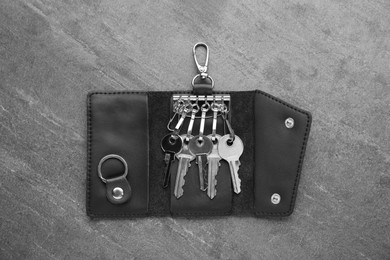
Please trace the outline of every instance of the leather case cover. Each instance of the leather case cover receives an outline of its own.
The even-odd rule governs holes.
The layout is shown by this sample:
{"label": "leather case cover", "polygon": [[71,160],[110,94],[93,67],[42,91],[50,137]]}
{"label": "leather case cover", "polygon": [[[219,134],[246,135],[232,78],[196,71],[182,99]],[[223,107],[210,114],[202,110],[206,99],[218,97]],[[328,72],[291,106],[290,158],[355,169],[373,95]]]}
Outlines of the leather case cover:
{"label": "leather case cover", "polygon": [[[185,179],[184,196],[177,200],[173,195],[173,184],[176,178],[177,160],[171,166],[171,188],[162,189],[162,179],[164,163],[164,154],[160,147],[161,138],[169,132],[166,127],[171,115],[171,99],[173,94],[186,94],[190,92],[93,92],[88,95],[88,159],[87,182],[87,214],[92,218],[121,218],[143,216],[182,216],[251,215],[266,217],[271,216],[287,216],[293,212],[303,160],[311,124],[311,114],[259,90],[238,92],[217,92],[231,95],[230,121],[235,132],[244,142],[244,152],[240,158],[241,164],[239,171],[242,192],[235,195],[232,190],[228,164],[221,159],[221,165],[217,178],[217,195],[213,200],[209,200],[206,193],[199,190],[197,167],[190,167]],[[97,175],[97,166],[102,157],[110,154],[119,154],[127,161],[129,170],[127,178],[132,190],[131,197],[128,202],[119,205],[110,203],[106,196],[106,186]],[[114,177],[123,173],[123,166],[114,160],[104,163],[102,170],[104,177]],[[270,197],[275,193],[279,194],[281,199],[279,204],[273,204]],[[285,121],[290,116],[295,122],[293,128],[286,128]],[[205,132],[210,131],[211,120],[207,120]],[[219,120],[217,129],[223,129],[223,122]],[[185,133],[187,121],[181,130]],[[195,122],[194,129],[197,129],[199,123]]]}

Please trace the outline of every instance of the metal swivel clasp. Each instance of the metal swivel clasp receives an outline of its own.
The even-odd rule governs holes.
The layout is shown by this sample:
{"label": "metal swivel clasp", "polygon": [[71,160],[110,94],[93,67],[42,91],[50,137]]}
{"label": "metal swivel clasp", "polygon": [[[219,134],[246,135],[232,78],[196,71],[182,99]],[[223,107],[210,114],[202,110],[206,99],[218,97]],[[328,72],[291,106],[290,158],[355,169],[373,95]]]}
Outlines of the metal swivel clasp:
{"label": "metal swivel clasp", "polygon": [[[194,86],[195,82],[195,80],[199,77],[203,80],[209,79],[211,82],[212,89],[214,87],[214,83],[213,79],[209,76],[207,72],[208,68],[209,54],[209,50],[208,45],[202,42],[199,42],[195,44],[193,48],[193,56],[197,67],[199,72],[193,79],[192,82],[192,86]],[[206,50],[206,57],[204,65],[199,64],[196,53],[196,49],[199,47],[204,47]]]}

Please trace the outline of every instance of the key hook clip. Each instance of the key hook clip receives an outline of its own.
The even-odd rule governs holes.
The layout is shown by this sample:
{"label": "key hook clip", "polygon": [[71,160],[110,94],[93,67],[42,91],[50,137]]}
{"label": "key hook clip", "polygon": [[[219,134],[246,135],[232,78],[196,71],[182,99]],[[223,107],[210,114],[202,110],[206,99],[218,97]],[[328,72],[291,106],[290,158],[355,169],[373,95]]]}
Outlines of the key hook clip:
{"label": "key hook clip", "polygon": [[[193,54],[196,65],[199,71],[200,75],[202,79],[206,79],[208,75],[207,73],[209,57],[209,50],[208,46],[204,43],[203,42],[199,42],[195,44],[193,48]],[[196,48],[203,46],[206,50],[206,59],[204,65],[200,65],[197,59],[196,52]]]}
{"label": "key hook clip", "polygon": [[[213,88],[214,87],[214,83],[213,79],[209,76],[207,72],[208,68],[209,54],[209,48],[206,43],[201,42],[199,42],[195,44],[193,48],[193,56],[197,67],[199,72],[193,79],[192,82],[192,86],[194,86],[195,82],[195,80],[199,77],[203,80],[208,79],[206,78],[210,79],[212,87]],[[196,53],[196,49],[199,47],[204,47],[206,50],[206,57],[204,65],[199,64]]]}

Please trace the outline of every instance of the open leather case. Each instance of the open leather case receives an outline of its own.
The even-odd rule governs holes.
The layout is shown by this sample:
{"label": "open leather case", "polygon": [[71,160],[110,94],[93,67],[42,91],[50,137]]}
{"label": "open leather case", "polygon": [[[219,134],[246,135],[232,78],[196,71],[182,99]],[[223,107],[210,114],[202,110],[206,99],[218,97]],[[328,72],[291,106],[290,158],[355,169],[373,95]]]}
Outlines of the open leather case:
{"label": "open leather case", "polygon": [[[241,165],[238,172],[241,179],[241,191],[238,195],[233,192],[228,163],[222,160],[217,178],[216,195],[212,200],[199,187],[199,180],[195,163],[189,169],[185,179],[183,196],[177,199],[173,194],[178,162],[174,161],[171,167],[170,187],[165,190],[162,186],[162,179],[164,164],[164,153],[160,147],[161,138],[168,133],[167,123],[172,117],[172,94],[189,94],[189,92],[95,92],[88,94],[88,158],[87,181],[87,214],[92,218],[120,218],[150,216],[183,216],[187,217],[233,215],[254,216],[266,217],[271,216],[288,216],[293,212],[303,161],[311,123],[311,114],[259,90],[236,92],[217,92],[212,94],[230,94],[230,122],[235,132],[244,142],[244,151],[240,158]],[[114,185],[109,181],[105,182],[99,177],[99,173],[107,180],[115,180],[120,185],[124,184],[127,199],[125,203],[115,203],[110,196]],[[122,162],[111,158],[102,163],[102,158],[111,154],[120,155],[127,163],[127,176],[121,174],[126,170]],[[211,133],[211,119],[207,117],[205,131],[206,135]],[[217,127],[219,134],[223,135],[224,124],[220,118]],[[185,133],[189,121],[186,117],[181,133]],[[286,119],[293,119],[293,126],[286,126]],[[199,122],[195,122],[193,129],[197,129]]]}

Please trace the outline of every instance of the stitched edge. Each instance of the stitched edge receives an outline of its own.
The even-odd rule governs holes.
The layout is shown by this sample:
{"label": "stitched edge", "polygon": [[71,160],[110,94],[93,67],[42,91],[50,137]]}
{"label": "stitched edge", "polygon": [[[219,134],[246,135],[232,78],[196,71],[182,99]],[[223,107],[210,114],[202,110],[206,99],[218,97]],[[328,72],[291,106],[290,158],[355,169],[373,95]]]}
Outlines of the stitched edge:
{"label": "stitched edge", "polygon": [[226,212],[224,211],[219,212],[217,211],[209,212],[205,211],[203,212],[197,212],[179,213],[172,213],[171,211],[172,216],[210,216],[227,215],[231,215],[231,211]]}
{"label": "stitched edge", "polygon": [[[131,214],[127,214],[115,215],[115,218],[119,219],[123,218],[124,219],[128,219],[134,217],[134,218],[143,217],[188,217],[186,218],[193,217],[206,217],[227,216],[231,215],[231,212],[212,212],[209,214],[191,214],[193,213],[183,214],[163,213],[152,213],[154,214],[148,213]],[[101,215],[92,214],[89,217],[94,220],[103,219],[112,219],[112,215],[101,214]]]}
{"label": "stitched edge", "polygon": [[86,205],[86,209],[88,217],[93,215],[91,211],[90,204],[90,190],[91,182],[90,184],[91,160],[91,144],[92,140],[91,127],[91,99],[92,93],[88,93],[87,98],[87,181],[86,198],[87,196]]}
{"label": "stitched edge", "polygon": [[289,210],[285,212],[276,212],[254,211],[255,214],[259,216],[288,216],[292,214],[295,204],[297,193],[298,186],[304,158],[305,152],[311,125],[312,117],[310,112],[300,109],[285,102],[269,94],[259,90],[256,90],[255,93],[260,94],[287,107],[305,115],[307,118],[305,131],[301,148],[300,156],[293,188],[293,192],[290,204]]}

